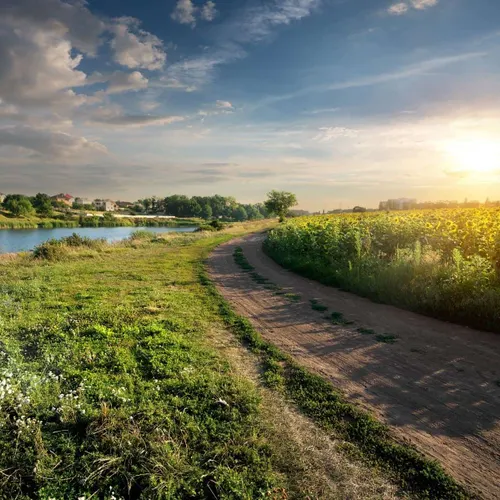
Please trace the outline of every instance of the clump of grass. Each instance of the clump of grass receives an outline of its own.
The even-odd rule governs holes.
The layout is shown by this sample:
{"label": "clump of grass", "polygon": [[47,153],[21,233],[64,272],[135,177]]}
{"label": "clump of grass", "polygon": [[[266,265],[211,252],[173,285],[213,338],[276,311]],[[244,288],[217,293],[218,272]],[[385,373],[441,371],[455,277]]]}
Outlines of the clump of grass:
{"label": "clump of grass", "polygon": [[290,293],[285,293],[284,296],[287,299],[293,302],[298,302],[301,300],[301,296],[299,294],[288,292]]}
{"label": "clump of grass", "polygon": [[336,325],[341,325],[345,326],[348,325],[353,324],[353,321],[347,320],[342,313],[335,311],[331,313],[330,318],[332,322]]}
{"label": "clump of grass", "polygon": [[394,335],[390,334],[376,334],[375,339],[379,342],[383,343],[392,344],[396,343],[397,339],[398,338]]}
{"label": "clump of grass", "polygon": [[357,332],[363,335],[375,335],[376,333],[376,331],[372,329],[361,327],[356,329]]}
{"label": "clump of grass", "polygon": [[65,237],[58,240],[54,239],[49,240],[35,247],[32,254],[33,258],[41,260],[55,261],[64,260],[76,252],[75,251],[84,249],[98,252],[103,250],[108,245],[104,239],[92,239],[87,237],[83,237],[75,233],[74,232],[71,236]]}
{"label": "clump of grass", "polygon": [[156,234],[152,232],[147,230],[142,229],[133,231],[129,238],[129,239],[133,241],[137,240],[146,241],[150,241],[155,235]]}
{"label": "clump of grass", "polygon": [[324,305],[323,305],[316,299],[311,299],[310,301],[311,307],[313,310],[321,312],[324,312],[328,310],[328,307]]}
{"label": "clump of grass", "polygon": [[249,272],[254,270],[254,267],[250,265],[250,264],[246,258],[241,247],[236,247],[233,253],[234,260],[237,265],[243,270]]}

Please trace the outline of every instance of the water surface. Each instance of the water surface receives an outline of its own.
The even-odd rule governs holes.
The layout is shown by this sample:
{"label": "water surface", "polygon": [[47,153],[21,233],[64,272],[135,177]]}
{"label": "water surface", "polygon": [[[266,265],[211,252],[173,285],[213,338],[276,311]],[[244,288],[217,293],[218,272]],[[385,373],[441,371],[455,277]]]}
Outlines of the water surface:
{"label": "water surface", "polygon": [[36,246],[45,241],[52,239],[59,239],[75,233],[79,235],[94,239],[103,238],[110,242],[114,242],[128,238],[135,230],[145,230],[155,233],[180,232],[193,232],[197,227],[101,227],[99,228],[65,228],[43,229],[0,229],[0,253],[11,253],[31,250]]}

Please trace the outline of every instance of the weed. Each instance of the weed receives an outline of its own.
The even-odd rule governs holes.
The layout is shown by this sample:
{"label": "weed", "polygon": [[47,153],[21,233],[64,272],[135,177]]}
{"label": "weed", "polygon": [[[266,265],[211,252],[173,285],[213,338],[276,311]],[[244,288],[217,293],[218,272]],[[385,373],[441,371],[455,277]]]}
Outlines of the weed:
{"label": "weed", "polygon": [[372,329],[361,327],[356,329],[357,332],[362,334],[365,335],[376,335],[376,331]]}
{"label": "weed", "polygon": [[354,323],[352,322],[354,321],[347,320],[342,313],[333,311],[335,312],[331,312],[330,318],[333,323],[337,325],[342,325],[346,326]]}
{"label": "weed", "polygon": [[377,334],[375,337],[376,341],[383,343],[392,344],[396,343],[397,339],[398,338],[394,335],[390,334]]}
{"label": "weed", "polygon": [[319,302],[317,299],[311,299],[310,302],[311,304],[311,308],[316,311],[323,312],[327,311],[328,309],[328,307],[321,304]]}
{"label": "weed", "polygon": [[288,292],[290,293],[285,293],[284,296],[287,299],[293,302],[297,302],[301,300],[301,296],[298,294]]}

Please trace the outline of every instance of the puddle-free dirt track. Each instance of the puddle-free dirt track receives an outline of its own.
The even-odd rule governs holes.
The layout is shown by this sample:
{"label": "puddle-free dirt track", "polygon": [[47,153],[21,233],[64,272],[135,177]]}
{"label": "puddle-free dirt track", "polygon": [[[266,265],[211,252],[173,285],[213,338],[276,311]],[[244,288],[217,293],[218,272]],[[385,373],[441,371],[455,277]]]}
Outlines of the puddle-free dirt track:
{"label": "puddle-free dirt track", "polygon": [[[485,499],[500,499],[500,335],[479,331],[429,318],[390,306],[375,303],[352,294],[319,284],[283,269],[262,252],[263,235],[258,234],[232,241],[217,248],[208,260],[211,276],[218,288],[239,314],[246,316],[265,338],[295,357],[301,364],[328,379],[352,401],[369,410],[390,426],[398,438],[410,441],[428,456],[436,459],[458,480]],[[301,300],[295,303],[256,284],[234,263],[233,252],[238,245],[242,248],[247,259],[257,272],[285,290],[300,295]],[[353,327],[335,325],[321,313],[311,308],[310,299],[316,299],[328,308],[328,313],[339,312],[354,323]],[[361,335],[355,327],[371,328],[378,333],[397,335],[397,342],[393,344],[377,342],[374,335]]]}

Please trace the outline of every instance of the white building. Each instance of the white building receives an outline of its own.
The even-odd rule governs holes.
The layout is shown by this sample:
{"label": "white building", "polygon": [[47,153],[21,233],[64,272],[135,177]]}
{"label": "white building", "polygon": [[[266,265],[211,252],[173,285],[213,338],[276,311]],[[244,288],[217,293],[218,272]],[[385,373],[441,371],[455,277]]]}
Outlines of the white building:
{"label": "white building", "polygon": [[107,212],[117,211],[117,205],[112,200],[108,199],[95,199],[93,203],[96,209],[99,210]]}
{"label": "white building", "polygon": [[0,193],[0,203],[3,203],[4,199],[5,201],[6,195],[4,193]]}

